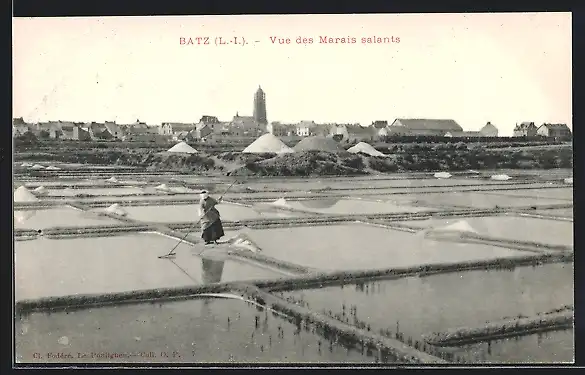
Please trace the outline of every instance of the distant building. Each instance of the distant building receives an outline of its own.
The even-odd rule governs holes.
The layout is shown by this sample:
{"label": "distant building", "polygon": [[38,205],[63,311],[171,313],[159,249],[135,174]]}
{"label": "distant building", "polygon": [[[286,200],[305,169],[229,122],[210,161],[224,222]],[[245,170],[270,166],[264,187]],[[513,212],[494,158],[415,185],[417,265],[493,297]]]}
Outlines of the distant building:
{"label": "distant building", "polygon": [[496,126],[495,126],[488,121],[486,125],[480,129],[480,131],[484,137],[497,137],[499,133],[499,132]]}
{"label": "distant building", "polygon": [[537,128],[537,134],[543,136],[547,137],[551,137],[566,138],[571,136],[571,131],[566,124],[548,124],[546,123]]}
{"label": "distant building", "polygon": [[117,139],[123,139],[125,135],[123,128],[114,121],[105,121],[104,124],[105,127],[108,131],[111,134]]}
{"label": "distant building", "polygon": [[236,114],[226,128],[227,134],[225,135],[242,136],[257,136],[265,133],[267,124],[263,123],[257,121],[255,116],[240,116],[238,112]]}
{"label": "distant building", "polygon": [[362,126],[358,124],[330,124],[330,135],[334,137],[336,140],[351,141],[371,141],[376,135],[376,128],[372,126]]}
{"label": "distant building", "polygon": [[265,127],[268,123],[267,119],[266,102],[266,98],[264,92],[259,85],[257,92],[255,93],[254,100],[253,118],[257,123],[262,125]]}
{"label": "distant building", "polygon": [[266,128],[267,132],[268,132],[278,137],[287,136],[291,136],[296,135],[296,125],[292,124],[283,124],[279,122],[273,122],[269,124],[268,124]]}
{"label": "distant building", "polygon": [[451,119],[402,119],[396,118],[393,123],[386,128],[386,135],[402,135],[425,136],[443,136],[449,132],[462,132],[463,130],[461,126]]}
{"label": "distant building", "polygon": [[534,122],[523,122],[521,123],[516,125],[513,131],[513,136],[516,137],[533,137],[537,135],[537,127],[536,127]]}
{"label": "distant building", "polygon": [[160,134],[162,135],[173,136],[183,132],[188,132],[196,128],[196,123],[183,123],[167,122],[163,122],[160,128]]}
{"label": "distant building", "polygon": [[330,134],[330,126],[316,123],[314,121],[310,121],[304,120],[297,124],[296,125],[296,135],[302,137],[315,136],[320,135],[325,136]]}

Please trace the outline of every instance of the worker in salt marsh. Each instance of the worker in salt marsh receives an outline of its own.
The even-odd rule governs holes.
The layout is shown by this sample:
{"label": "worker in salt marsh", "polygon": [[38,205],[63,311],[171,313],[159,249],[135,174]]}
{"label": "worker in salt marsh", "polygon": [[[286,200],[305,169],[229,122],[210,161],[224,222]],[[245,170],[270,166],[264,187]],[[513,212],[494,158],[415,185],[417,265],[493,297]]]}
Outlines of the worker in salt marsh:
{"label": "worker in salt marsh", "polygon": [[202,238],[206,245],[214,243],[217,244],[217,240],[224,236],[224,232],[219,211],[214,207],[222,201],[221,197],[217,200],[209,196],[208,191],[202,191],[200,195],[199,211],[202,234]]}

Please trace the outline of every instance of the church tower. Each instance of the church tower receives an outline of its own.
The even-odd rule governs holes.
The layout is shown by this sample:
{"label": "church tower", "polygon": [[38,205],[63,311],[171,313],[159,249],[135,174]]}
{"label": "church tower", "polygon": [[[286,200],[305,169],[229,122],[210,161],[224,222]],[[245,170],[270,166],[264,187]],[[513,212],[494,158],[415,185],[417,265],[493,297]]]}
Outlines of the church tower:
{"label": "church tower", "polygon": [[266,104],[265,94],[259,85],[259,87],[254,98],[254,108],[253,115],[254,119],[258,124],[267,125],[267,121]]}

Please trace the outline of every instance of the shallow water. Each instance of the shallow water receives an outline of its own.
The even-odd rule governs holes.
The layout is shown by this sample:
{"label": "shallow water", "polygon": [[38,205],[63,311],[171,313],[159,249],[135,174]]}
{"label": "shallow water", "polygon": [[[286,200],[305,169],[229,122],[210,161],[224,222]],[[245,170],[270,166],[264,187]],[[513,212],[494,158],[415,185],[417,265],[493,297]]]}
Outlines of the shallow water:
{"label": "shallow water", "polygon": [[490,192],[490,194],[498,194],[498,195],[526,197],[532,198],[536,200],[547,199],[553,199],[573,201],[573,188],[549,188],[547,189],[529,189],[517,191],[517,190],[506,191]]}
{"label": "shallow water", "polygon": [[556,245],[573,246],[574,239],[572,222],[549,220],[533,218],[510,216],[494,216],[492,217],[473,217],[459,218],[415,220],[400,222],[409,226],[414,226],[422,228],[435,228],[444,226],[463,221],[467,223],[481,235],[512,240],[529,241],[552,245]]}
{"label": "shallow water", "polygon": [[[125,206],[124,209],[128,212],[128,216],[133,219],[152,222],[194,222],[199,219],[198,204],[188,204],[186,205],[150,206]],[[226,203],[221,203],[217,207],[223,221],[234,221],[251,219],[255,219],[285,217],[297,217],[301,215],[290,212],[255,211],[251,208],[234,204]]]}
{"label": "shallow water", "polygon": [[301,265],[328,270],[350,269],[351,270],[402,267],[431,263],[455,262],[527,255],[531,253],[497,247],[482,245],[435,241],[410,233],[368,225],[352,224],[348,225],[335,225],[308,227],[297,227],[251,230],[248,234],[263,250],[266,255]]}
{"label": "shallow water", "polygon": [[467,362],[476,363],[500,363],[504,364],[523,363],[570,363],[574,362],[574,334],[573,330],[562,330],[558,331],[551,331],[543,333],[504,339],[452,348],[447,349],[455,353]]}
{"label": "shallow water", "polygon": [[214,257],[210,260],[203,260],[197,255],[204,249],[203,245],[192,246],[183,242],[176,247],[177,257],[173,260],[159,259],[158,256],[168,253],[179,241],[175,239],[149,233],[107,237],[62,239],[50,239],[44,238],[28,241],[19,241],[15,243],[15,268],[16,300],[54,296],[60,296],[77,294],[110,293],[146,289],[206,284],[212,282],[275,278],[284,276],[277,271],[231,260],[218,260]]}
{"label": "shallow water", "polygon": [[[91,363],[102,362],[183,362],[200,363],[221,362],[296,362],[373,363],[375,359],[356,350],[333,345],[313,332],[304,329],[298,330],[295,324],[249,305],[242,301],[223,299],[196,299],[185,301],[108,307],[49,314],[35,313],[16,321],[16,352],[18,362],[50,362],[54,363],[79,362]],[[72,358],[68,360],[47,359],[48,352],[69,354]],[[113,356],[131,352],[132,357],[118,358]],[[41,353],[42,359],[33,359],[34,352]]]}
{"label": "shallow water", "polygon": [[17,229],[29,229],[40,230],[52,227],[72,227],[96,225],[104,225],[120,223],[119,221],[108,217],[95,215],[91,213],[67,207],[55,208],[35,210],[18,210],[14,211],[14,227]]}
{"label": "shallow water", "polygon": [[561,209],[540,210],[535,211],[537,212],[535,213],[546,215],[551,215],[565,217],[569,217],[573,218],[574,216],[574,209],[572,208],[563,208]]}
{"label": "shallow water", "polygon": [[507,196],[503,195],[487,194],[480,192],[446,192],[442,193],[412,194],[407,198],[424,203],[447,206],[458,207],[486,208],[507,207],[515,207],[537,205],[548,205],[564,203],[556,199],[544,199]]}
{"label": "shallow water", "polygon": [[358,284],[350,284],[297,291],[283,292],[283,296],[294,296],[305,301],[311,309],[321,311],[330,311],[334,314],[343,314],[345,305],[346,317],[352,324],[354,319],[350,311],[350,306],[357,306],[357,319],[370,325],[372,331],[377,332],[381,329],[389,329],[393,335],[398,331],[404,334],[405,338],[411,337],[419,341],[425,333],[440,332],[461,327],[480,327],[488,321],[493,321],[520,315],[531,316],[567,305],[573,304],[573,264],[560,263],[533,267],[519,267],[513,270],[470,271],[435,275],[424,277],[411,277],[394,280],[384,280]]}
{"label": "shallow water", "polygon": [[341,200],[330,199],[328,200],[316,200],[294,201],[286,201],[292,208],[302,210],[327,214],[367,214],[390,213],[399,213],[403,212],[408,213],[426,211],[430,210],[429,208],[408,206],[389,203],[376,202],[360,200],[340,199]]}

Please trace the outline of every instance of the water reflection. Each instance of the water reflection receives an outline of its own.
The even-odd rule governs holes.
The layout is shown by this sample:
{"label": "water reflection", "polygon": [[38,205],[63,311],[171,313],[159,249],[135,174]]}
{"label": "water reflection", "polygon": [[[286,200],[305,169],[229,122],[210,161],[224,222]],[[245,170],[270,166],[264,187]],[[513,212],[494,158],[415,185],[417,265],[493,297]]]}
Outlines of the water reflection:
{"label": "water reflection", "polygon": [[221,282],[225,261],[223,260],[218,260],[205,257],[201,259],[202,265],[202,275],[203,283],[206,284],[217,283]]}

